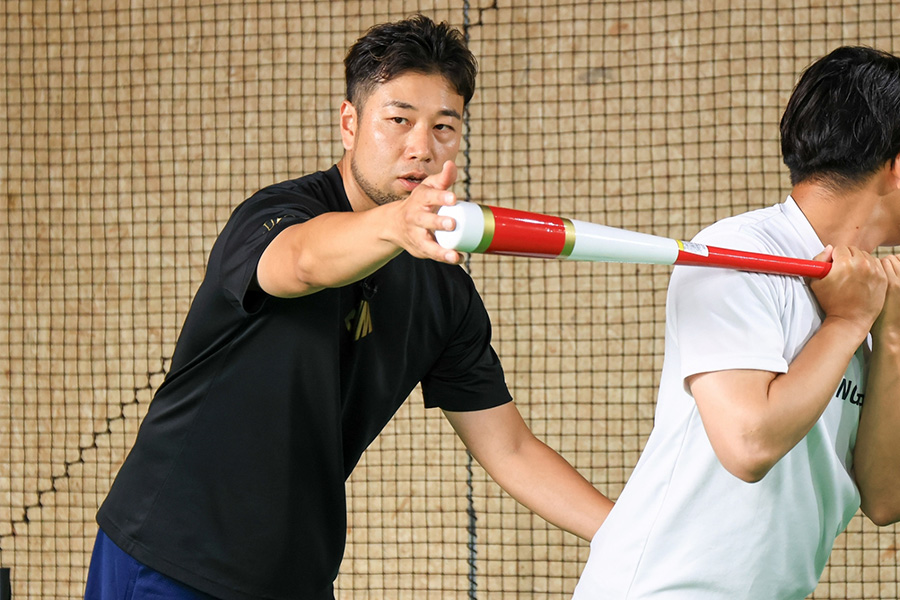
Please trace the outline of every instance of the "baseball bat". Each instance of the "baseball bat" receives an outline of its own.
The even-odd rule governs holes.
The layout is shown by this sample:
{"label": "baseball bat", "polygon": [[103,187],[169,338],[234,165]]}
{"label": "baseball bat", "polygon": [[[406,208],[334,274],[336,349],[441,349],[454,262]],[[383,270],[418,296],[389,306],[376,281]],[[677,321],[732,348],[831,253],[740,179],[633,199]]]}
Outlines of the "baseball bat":
{"label": "baseball bat", "polygon": [[553,258],[582,261],[719,267],[762,273],[822,278],[830,271],[831,263],[715,247],[582,221],[532,212],[489,206],[461,201],[454,205],[441,207],[438,214],[455,218],[456,224],[454,231],[435,231],[436,240],[443,247],[456,251],[543,258]]}

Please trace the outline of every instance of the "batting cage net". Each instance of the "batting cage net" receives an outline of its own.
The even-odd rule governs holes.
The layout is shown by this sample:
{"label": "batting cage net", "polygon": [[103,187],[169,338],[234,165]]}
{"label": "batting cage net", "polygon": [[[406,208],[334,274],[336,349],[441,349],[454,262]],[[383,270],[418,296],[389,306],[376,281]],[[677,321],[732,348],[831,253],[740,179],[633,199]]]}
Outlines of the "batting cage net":
{"label": "batting cage net", "polygon": [[[468,108],[457,192],[461,198],[684,239],[720,217],[781,202],[790,188],[779,150],[778,121],[798,75],[811,61],[843,43],[899,51],[900,22],[894,1],[650,1],[523,0],[433,1],[220,0],[102,1],[25,0],[0,4],[0,205],[0,367],[0,566],[10,570],[13,598],[76,598],[82,593],[96,527],[95,514],[132,442],[152,396],[167,372],[180,326],[202,277],[210,246],[235,205],[264,185],[332,166],[341,155],[337,113],[344,92],[342,62],[347,47],[371,25],[421,12],[462,29],[479,61],[478,91]],[[471,255],[467,266],[486,302],[510,389],[533,431],[613,499],[620,493],[651,430],[662,358],[667,267]],[[513,501],[474,464],[439,411],[425,409],[417,390],[365,455],[349,482],[348,544],[336,591],[338,598],[568,599],[588,555],[588,544],[547,524]],[[897,528],[877,528],[859,515],[839,539],[814,598],[898,598]]]}

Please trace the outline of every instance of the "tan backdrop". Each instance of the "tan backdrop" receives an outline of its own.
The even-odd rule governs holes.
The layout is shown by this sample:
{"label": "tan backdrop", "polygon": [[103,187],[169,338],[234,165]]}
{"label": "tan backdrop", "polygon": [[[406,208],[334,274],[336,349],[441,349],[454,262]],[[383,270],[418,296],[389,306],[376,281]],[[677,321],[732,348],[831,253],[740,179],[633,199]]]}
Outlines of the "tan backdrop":
{"label": "tan backdrop", "polygon": [[[6,0],[0,4],[0,253],[0,484],[0,566],[12,568],[14,598],[73,598],[81,594],[95,530],[94,515],[169,364],[179,327],[204,270],[208,249],[233,207],[260,186],[332,165],[341,153],[335,120],[343,91],[341,63],[346,47],[370,25],[420,11],[464,29],[480,62],[479,90],[471,103],[459,195],[483,202],[556,214],[685,239],[716,218],[783,200],[789,185],[779,158],[777,121],[798,74],[811,60],[842,44],[865,44],[900,52],[900,22],[894,1],[672,1],[496,0],[415,2],[296,0],[203,0],[121,1]],[[495,343],[521,411],[537,433],[614,498],[621,490],[650,431],[662,352],[663,308],[669,268],[626,265],[597,265],[474,256],[469,266],[495,323]],[[568,599],[587,554],[586,544],[547,525],[510,501],[470,460],[440,414],[425,411],[417,392],[369,451],[348,484],[351,510],[347,552],[338,584],[338,598]],[[898,598],[897,529],[877,529],[858,515],[839,539],[815,598]]]}

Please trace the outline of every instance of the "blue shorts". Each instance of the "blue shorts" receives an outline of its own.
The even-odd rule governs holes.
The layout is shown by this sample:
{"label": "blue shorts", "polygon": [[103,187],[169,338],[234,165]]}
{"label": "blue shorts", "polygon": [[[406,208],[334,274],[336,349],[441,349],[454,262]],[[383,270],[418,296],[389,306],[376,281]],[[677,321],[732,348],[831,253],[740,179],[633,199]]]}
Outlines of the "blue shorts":
{"label": "blue shorts", "polygon": [[215,600],[214,597],[188,587],[145,566],[120,549],[100,530],[97,536],[90,564],[85,592],[85,600],[159,600],[163,599],[180,600]]}

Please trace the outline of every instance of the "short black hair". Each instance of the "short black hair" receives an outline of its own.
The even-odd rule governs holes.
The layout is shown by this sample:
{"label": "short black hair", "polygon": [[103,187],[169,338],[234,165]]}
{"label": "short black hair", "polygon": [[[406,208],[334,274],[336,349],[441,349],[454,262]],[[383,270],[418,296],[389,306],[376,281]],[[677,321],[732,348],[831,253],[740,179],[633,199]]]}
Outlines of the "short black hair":
{"label": "short black hair", "polygon": [[351,47],[345,58],[346,98],[358,108],[377,86],[407,72],[442,75],[463,98],[466,105],[474,94],[477,69],[476,59],[469,49],[462,33],[445,22],[438,24],[424,15],[418,14],[405,20],[373,26]]}
{"label": "short black hair", "polygon": [[887,162],[896,158],[900,152],[900,58],[872,48],[856,46],[839,47],[809,66],[802,74],[791,96],[781,121],[781,141],[783,161],[789,169],[793,186],[809,180],[839,187],[861,183]]}

